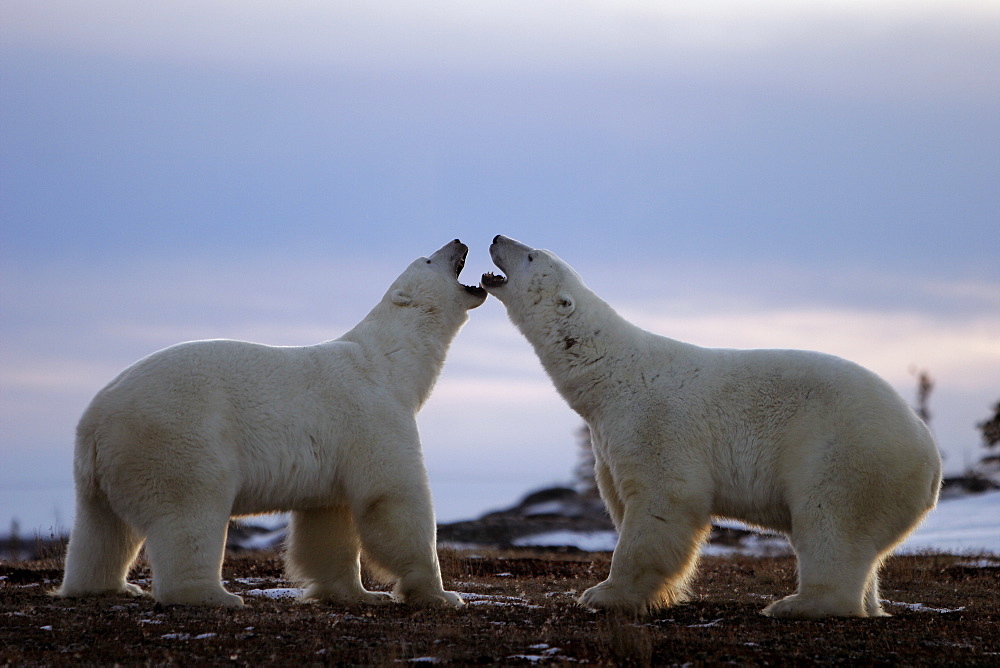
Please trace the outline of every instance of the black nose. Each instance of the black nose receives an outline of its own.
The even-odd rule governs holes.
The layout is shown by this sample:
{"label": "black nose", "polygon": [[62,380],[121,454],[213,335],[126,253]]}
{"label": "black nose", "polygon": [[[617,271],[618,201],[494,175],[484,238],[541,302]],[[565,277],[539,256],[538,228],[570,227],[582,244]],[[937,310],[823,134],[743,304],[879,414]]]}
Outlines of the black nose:
{"label": "black nose", "polygon": [[493,240],[493,243],[497,243],[501,237],[501,235],[496,235]]}

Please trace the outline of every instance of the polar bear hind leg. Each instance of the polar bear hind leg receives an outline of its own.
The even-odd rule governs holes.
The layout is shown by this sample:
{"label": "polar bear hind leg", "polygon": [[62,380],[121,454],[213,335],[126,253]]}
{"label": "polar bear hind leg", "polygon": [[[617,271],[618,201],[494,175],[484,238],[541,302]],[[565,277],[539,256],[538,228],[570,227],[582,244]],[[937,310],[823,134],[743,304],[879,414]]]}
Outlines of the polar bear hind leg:
{"label": "polar bear hind leg", "polygon": [[158,603],[169,605],[244,607],[243,599],[226,591],[221,584],[221,572],[229,520],[228,510],[184,506],[156,520],[147,531],[146,549],[153,575],[153,594]]}
{"label": "polar bear hind leg", "polygon": [[827,616],[884,616],[878,600],[878,571],[891,546],[877,545],[873,537],[842,531],[843,522],[829,515],[817,515],[805,519],[793,517],[793,530],[790,539],[798,560],[798,592],[768,606],[763,612],[767,616],[789,618],[815,618]]}
{"label": "polar bear hind leg", "polygon": [[59,589],[54,592],[56,596],[69,597],[115,593],[123,593],[137,596],[145,594],[139,587],[126,581],[129,570],[137,556],[143,539],[112,510],[105,495],[101,491],[78,490],[75,522],[67,552],[64,579]]}
{"label": "polar bear hind leg", "polygon": [[348,506],[340,505],[335,507],[296,511],[292,513],[286,558],[286,569],[291,580],[306,587],[303,598],[346,603],[377,603],[388,602],[391,598],[388,594],[366,590],[362,585],[360,569],[360,538]]}
{"label": "polar bear hind leg", "polygon": [[870,573],[865,588],[865,612],[868,617],[874,617],[891,616],[882,609],[879,591],[879,573],[881,565],[888,552],[877,560]]}
{"label": "polar bear hind leg", "polygon": [[872,571],[876,566],[875,555],[840,552],[827,553],[818,555],[808,550],[796,548],[799,566],[799,581],[797,593],[776,601],[763,610],[764,615],[780,618],[817,618],[829,616],[845,616],[866,617],[866,589],[872,582]]}
{"label": "polar bear hind leg", "polygon": [[[851,471],[817,471],[814,476],[804,476],[801,485],[791,494],[792,510],[790,540],[798,559],[798,592],[767,607],[763,614],[776,617],[796,617],[849,616],[866,617],[889,616],[882,609],[879,597],[879,572],[884,561],[915,527],[936,497],[937,476],[932,469],[916,466],[910,476],[891,474],[903,467],[890,461],[854,476]],[[927,498],[903,492],[926,488]]]}

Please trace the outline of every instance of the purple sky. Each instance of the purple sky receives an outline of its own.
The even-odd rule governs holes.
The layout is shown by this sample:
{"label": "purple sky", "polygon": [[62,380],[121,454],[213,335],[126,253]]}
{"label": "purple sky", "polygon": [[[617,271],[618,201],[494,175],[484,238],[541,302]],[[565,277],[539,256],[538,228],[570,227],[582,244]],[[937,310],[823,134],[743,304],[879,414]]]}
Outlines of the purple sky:
{"label": "purple sky", "polygon": [[[1000,397],[1000,9],[984,2],[599,2],[181,2],[6,0],[0,18],[0,461],[0,531],[16,516],[26,525],[69,521],[73,427],[87,402],[116,372],[151,351],[182,340],[217,337],[300,345],[336,337],[364,315],[406,263],[457,236],[473,247],[465,279],[490,269],[486,247],[497,232],[558,253],[623,314],[655,332],[705,346],[813,348],[855,359],[889,379],[908,399],[916,392],[911,368],[928,369],[938,383],[932,396],[933,424],[952,471],[971,462],[980,443],[974,426]],[[448,520],[507,503],[531,487],[570,477],[578,418],[564,406],[496,300],[488,301],[458,337],[436,393],[420,418],[440,516]]]}

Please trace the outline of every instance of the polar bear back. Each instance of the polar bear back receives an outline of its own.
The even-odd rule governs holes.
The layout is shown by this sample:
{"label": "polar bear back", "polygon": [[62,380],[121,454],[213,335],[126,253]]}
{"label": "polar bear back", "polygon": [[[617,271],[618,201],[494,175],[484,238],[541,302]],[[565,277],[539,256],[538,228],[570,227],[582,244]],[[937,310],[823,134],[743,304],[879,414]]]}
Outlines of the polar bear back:
{"label": "polar bear back", "polygon": [[[651,456],[668,460],[682,454],[701,464],[688,470],[689,475],[703,477],[702,487],[713,490],[711,514],[733,517],[779,530],[791,529],[790,497],[807,495],[823,486],[832,499],[842,496],[844,504],[857,504],[865,489],[883,489],[897,485],[908,490],[921,489],[918,503],[930,503],[936,496],[939,483],[939,459],[933,438],[924,424],[885,381],[859,365],[832,355],[800,350],[737,350],[701,348],[634,329],[620,334],[646,339],[632,349],[645,351],[635,365],[615,365],[615,369],[628,368],[640,375],[623,385],[639,395],[631,398],[603,395],[609,414],[617,412],[621,418],[600,417],[599,440],[639,431],[657,435],[649,440],[663,444]],[[623,410],[628,405],[642,410]],[[641,424],[622,425],[630,420]]]}
{"label": "polar bear back", "polygon": [[77,457],[77,467],[93,466],[97,481],[106,480],[111,494],[128,495],[154,459],[165,459],[155,470],[175,470],[231,483],[234,515],[309,505],[310,497],[329,499],[335,485],[342,484],[349,466],[367,466],[365,455],[356,444],[365,441],[374,425],[392,430],[391,410],[387,408],[386,395],[370,377],[372,371],[357,344],[341,341],[303,347],[276,347],[239,341],[217,340],[183,343],[158,352],[129,367],[96,396],[78,426],[78,448],[94,448],[94,458]]}
{"label": "polar bear back", "polygon": [[360,352],[356,344],[333,342],[320,346],[278,347],[232,340],[209,340],[175,345],[146,357],[124,371],[94,398],[90,412],[100,414],[102,420],[121,419],[131,423],[138,419],[155,422],[167,428],[181,429],[209,420],[229,420],[227,427],[244,433],[249,414],[254,414],[255,428],[265,427],[265,433],[255,437],[269,439],[279,435],[278,429],[287,423],[317,419],[316,400],[334,398],[325,407],[362,403],[364,395],[357,386],[373,385],[365,382]]}

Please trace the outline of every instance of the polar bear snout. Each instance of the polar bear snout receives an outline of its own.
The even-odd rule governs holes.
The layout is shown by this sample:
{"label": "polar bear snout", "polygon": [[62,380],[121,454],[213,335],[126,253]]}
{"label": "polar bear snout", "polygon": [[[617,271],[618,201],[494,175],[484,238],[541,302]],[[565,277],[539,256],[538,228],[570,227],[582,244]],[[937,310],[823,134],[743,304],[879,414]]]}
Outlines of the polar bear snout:
{"label": "polar bear snout", "polygon": [[533,249],[513,239],[500,235],[496,235],[490,247],[490,254],[493,262],[505,275],[498,275],[491,272],[483,274],[480,284],[487,289],[498,288],[506,284],[512,268],[529,257]]}
{"label": "polar bear snout", "polygon": [[514,252],[522,256],[529,253],[535,249],[511,238],[502,235],[498,235],[494,238],[490,248],[491,259],[503,269],[505,269],[498,260],[503,261],[505,257],[510,258]]}
{"label": "polar bear snout", "polygon": [[487,293],[483,287],[461,284],[458,280],[465,265],[469,250],[468,246],[463,243],[458,239],[454,239],[426,259],[427,264],[436,264],[442,266],[452,273],[456,281],[465,292],[475,298],[474,303],[468,308],[474,308],[482,304],[487,297]]}
{"label": "polar bear snout", "polygon": [[[507,283],[507,277],[503,275],[498,275],[488,271],[481,276],[481,286],[487,289],[500,287]],[[505,239],[498,235],[490,247],[490,252],[491,258],[495,265],[502,271],[506,272],[506,263],[502,255],[502,251],[498,245],[498,240]]]}
{"label": "polar bear snout", "polygon": [[463,244],[459,239],[456,239],[446,244],[426,258],[427,264],[436,264],[448,268],[454,275],[456,279],[460,276],[462,269],[464,268],[469,249],[467,245]]}

